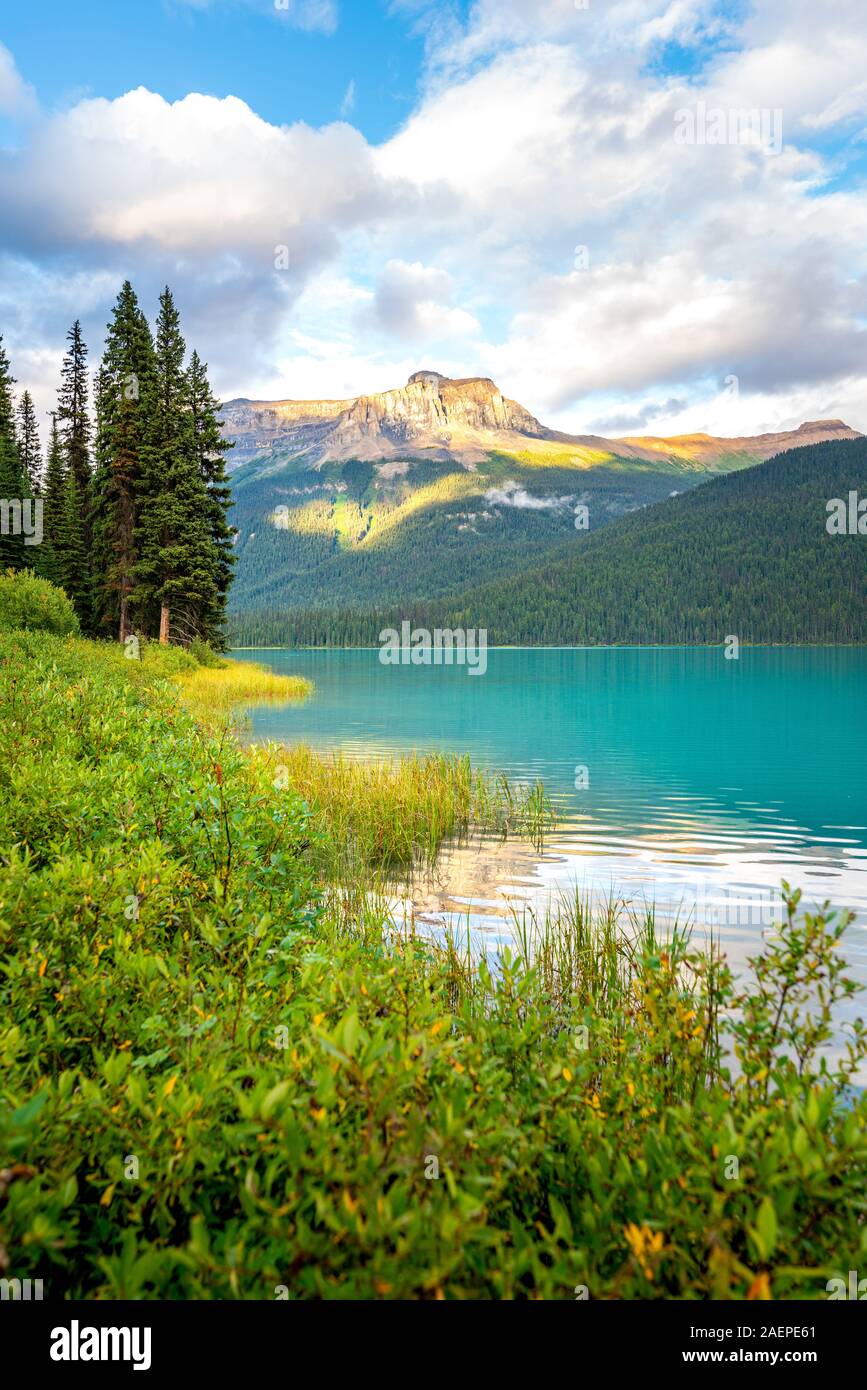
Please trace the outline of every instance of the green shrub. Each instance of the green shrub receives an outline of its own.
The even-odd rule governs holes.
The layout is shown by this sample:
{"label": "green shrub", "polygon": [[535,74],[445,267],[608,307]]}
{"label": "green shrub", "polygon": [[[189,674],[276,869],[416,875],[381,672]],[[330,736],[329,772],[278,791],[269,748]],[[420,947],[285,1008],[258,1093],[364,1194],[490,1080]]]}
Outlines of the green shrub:
{"label": "green shrub", "polygon": [[216,669],[224,669],[227,663],[214,650],[207,641],[197,637],[192,642],[189,649],[190,653],[201,667]]}
{"label": "green shrub", "polygon": [[0,632],[12,629],[41,630],[64,636],[78,633],[79,625],[73,606],[63,590],[38,577],[29,570],[0,574]]}
{"label": "green shrub", "polygon": [[141,639],[139,648],[142,661],[152,673],[168,677],[192,672],[199,669],[199,664],[191,652],[180,646],[168,644],[164,645],[148,639]]}
{"label": "green shrub", "polygon": [[381,913],[343,914],[340,888],[321,893],[311,865],[323,861],[312,816],[293,789],[277,791],[268,757],[248,757],[229,734],[211,735],[185,711],[172,685],[112,647],[27,633],[0,641],[0,1240],[16,1277],[42,1277],[48,1298],[572,1298],[577,1285],[599,1298],[826,1298],[826,1280],[867,1259],[863,1194],[867,1101],[850,1086],[867,1052],[860,1028],[835,1066],[825,1059],[833,1010],[851,991],[838,954],[845,918],[802,915],[794,894],[781,933],[759,960],[753,989],[737,988],[724,965],[677,938],[663,945],[648,921],[628,935],[576,913],[556,940],[501,953],[496,973],[422,939],[386,931]]}

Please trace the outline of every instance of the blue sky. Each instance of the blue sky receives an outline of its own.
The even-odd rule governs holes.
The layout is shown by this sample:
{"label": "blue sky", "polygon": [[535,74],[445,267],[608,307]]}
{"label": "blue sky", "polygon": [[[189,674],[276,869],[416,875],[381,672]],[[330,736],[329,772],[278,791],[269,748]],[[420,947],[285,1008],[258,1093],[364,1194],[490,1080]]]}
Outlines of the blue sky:
{"label": "blue sky", "polygon": [[338,119],[350,83],[354,83],[353,121],[375,143],[392,135],[414,106],[424,57],[424,36],[412,14],[372,0],[340,0],[336,28],[299,28],[288,13],[268,4],[230,3],[190,4],[180,0],[40,0],[39,5],[8,5],[0,22],[0,39],[14,55],[21,75],[38,87],[41,102],[48,108],[62,107],[81,95],[116,97],[141,84],[173,101],[192,91],[241,98],[268,121],[277,124],[301,120],[317,126]]}
{"label": "blue sky", "polygon": [[[858,0],[599,0],[387,0],[181,0],[45,0],[9,8],[0,19],[0,328],[19,377],[46,410],[53,400],[67,326],[80,316],[95,360],[121,279],[131,277],[149,314],[163,283],[174,287],[190,343],[208,360],[219,392],[263,398],[343,397],[397,386],[422,365],[458,375],[486,374],[543,420],[571,432],[755,434],[833,415],[867,430],[867,140],[867,8]],[[726,135],[679,139],[683,115],[696,120],[719,116]]]}

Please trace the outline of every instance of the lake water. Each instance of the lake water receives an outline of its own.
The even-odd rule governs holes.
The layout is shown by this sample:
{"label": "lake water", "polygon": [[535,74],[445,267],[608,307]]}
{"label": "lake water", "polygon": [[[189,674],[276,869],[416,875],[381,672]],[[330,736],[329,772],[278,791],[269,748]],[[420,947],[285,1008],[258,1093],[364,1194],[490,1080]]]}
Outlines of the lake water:
{"label": "lake water", "polygon": [[774,916],[781,879],[802,889],[807,906],[828,900],[858,913],[845,950],[856,975],[867,981],[867,651],[851,649],[741,649],[739,660],[727,660],[722,649],[491,650],[486,674],[472,677],[466,667],[382,666],[377,651],[273,651],[237,654],[313,680],[317,693],[306,703],[252,712],[252,738],[300,742],[363,760],[431,749],[470,753],[474,763],[526,780],[542,779],[558,810],[558,822],[540,853],[518,838],[446,848],[433,874],[411,888],[416,914],[431,923],[463,923],[490,935],[492,945],[511,936],[513,914],[528,905],[538,910],[564,890],[594,897],[621,896],[637,906],[650,902],[664,918],[697,917],[721,937],[733,961],[744,960]]}

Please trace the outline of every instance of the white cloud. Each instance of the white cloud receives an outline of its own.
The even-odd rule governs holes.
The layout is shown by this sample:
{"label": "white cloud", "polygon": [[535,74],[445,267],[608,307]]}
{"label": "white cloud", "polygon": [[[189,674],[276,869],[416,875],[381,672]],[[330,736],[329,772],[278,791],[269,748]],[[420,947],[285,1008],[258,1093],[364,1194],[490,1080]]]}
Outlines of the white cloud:
{"label": "white cloud", "polygon": [[554,42],[579,47],[584,54],[635,53],[671,40],[685,46],[702,44],[731,30],[724,0],[590,0],[583,6],[575,0],[475,0],[464,26],[436,0],[428,6],[421,0],[404,0],[404,9],[424,12],[433,82],[458,69],[470,67],[504,49]]}
{"label": "white cloud", "polygon": [[379,214],[396,192],[377,173],[369,148],[361,135],[343,122],[315,130],[301,123],[286,128],[269,125],[240,100],[192,94],[173,104],[141,87],[113,101],[89,99],[40,125],[27,152],[2,156],[6,196],[0,218],[7,235],[27,237],[48,224],[55,241],[145,246],[193,256],[220,253],[253,256],[264,269],[273,264],[276,246],[285,243],[297,270],[328,255],[339,232]]}
{"label": "white cloud", "polygon": [[[435,345],[437,368],[460,375],[486,374],[541,418],[577,432],[599,419],[645,421],[657,433],[687,421],[726,421],[732,433],[775,427],[774,400],[781,416],[847,413],[867,429],[867,408],[858,398],[867,302],[867,199],[858,184],[836,183],[867,102],[867,15],[860,0],[816,7],[814,0],[756,0],[736,26],[733,7],[713,0],[618,0],[577,11],[573,0],[478,0],[464,26],[439,5],[428,10],[431,68],[415,111],[399,133],[377,149],[345,120],[320,128],[270,125],[240,100],[192,94],[174,104],[143,88],[113,100],[85,100],[32,126],[26,151],[0,154],[0,231],[7,246],[45,277],[38,325],[46,350],[66,326],[67,304],[54,274],[61,260],[118,281],[129,273],[150,302],[161,279],[173,283],[196,345],[213,362],[221,389],[250,395],[267,385],[270,394],[318,394],[343,396],[400,384]],[[725,107],[782,107],[785,147],[777,158],[747,146],[676,146],[674,112],[699,100]],[[649,60],[668,42],[694,46],[700,66],[688,76],[661,76]],[[731,373],[741,380],[737,403],[720,391]],[[589,268],[574,269],[575,247],[587,246]],[[289,270],[274,270],[279,246],[288,248]]]}
{"label": "white cloud", "polygon": [[480,325],[473,315],[451,303],[454,292],[452,278],[441,269],[395,259],[388,262],[379,278],[372,301],[359,311],[358,318],[362,330],[369,328],[403,340],[421,343],[432,343],[480,332]]}
{"label": "white cloud", "polygon": [[501,488],[492,488],[485,492],[485,501],[494,506],[506,506],[521,510],[561,510],[574,502],[574,496],[570,495],[555,497],[542,497],[529,493],[526,489],[511,481],[506,481]]}
{"label": "white cloud", "polygon": [[34,89],[21,77],[12,55],[4,45],[0,42],[0,115],[10,115],[29,114],[35,110],[36,103]]}
{"label": "white cloud", "polygon": [[355,108],[356,98],[356,85],[354,79],[350,79],[341,103],[340,113],[344,118],[349,116]]}

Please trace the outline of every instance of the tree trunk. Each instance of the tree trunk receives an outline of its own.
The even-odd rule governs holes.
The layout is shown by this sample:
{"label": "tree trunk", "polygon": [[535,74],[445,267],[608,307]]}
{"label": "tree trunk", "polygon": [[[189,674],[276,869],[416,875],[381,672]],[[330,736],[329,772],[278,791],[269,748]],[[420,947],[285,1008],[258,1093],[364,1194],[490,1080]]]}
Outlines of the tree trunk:
{"label": "tree trunk", "polygon": [[128,609],[128,603],[126,595],[122,593],[120,603],[119,638],[121,645],[125,644],[126,639],[129,634]]}
{"label": "tree trunk", "polygon": [[159,640],[161,645],[168,645],[169,641],[169,623],[170,613],[169,606],[165,603],[161,605]]}

